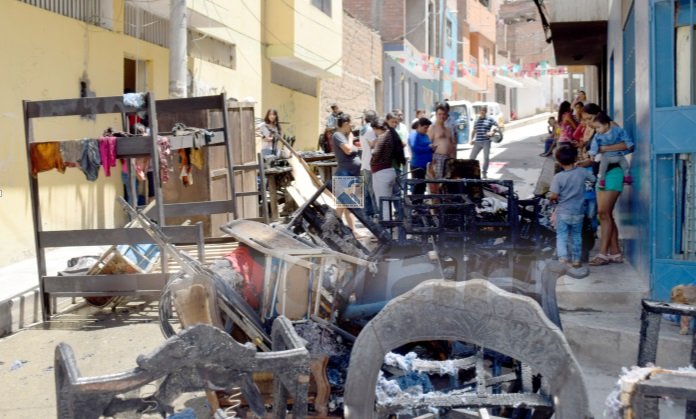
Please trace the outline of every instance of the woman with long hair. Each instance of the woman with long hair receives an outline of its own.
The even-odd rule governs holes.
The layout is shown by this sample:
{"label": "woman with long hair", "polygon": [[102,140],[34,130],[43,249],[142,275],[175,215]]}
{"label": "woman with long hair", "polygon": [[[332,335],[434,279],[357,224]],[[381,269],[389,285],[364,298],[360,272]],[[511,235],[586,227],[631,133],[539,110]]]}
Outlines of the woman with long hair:
{"label": "woman with long hair", "polygon": [[263,121],[260,125],[260,130],[262,138],[262,146],[261,150],[262,156],[272,155],[274,143],[281,136],[281,129],[277,111],[271,107],[267,111]]}
{"label": "woman with long hair", "polygon": [[[351,131],[352,131],[350,115],[342,113],[336,118],[336,130],[332,136],[332,144],[337,163],[337,168],[334,176],[338,177],[347,176],[352,176],[356,177],[360,176],[361,162],[357,151],[350,140]],[[348,212],[346,208],[341,206],[336,209],[337,216],[342,219],[345,214],[345,219],[348,226],[355,232],[355,224],[352,215]]]}
{"label": "woman with long hair", "polygon": [[[610,164],[606,175],[604,187],[597,187],[596,191],[597,211],[600,227],[600,244],[598,254],[588,263],[592,266],[599,266],[611,263],[623,263],[623,255],[619,243],[619,231],[613,214],[616,204],[623,189],[623,178],[624,172],[618,164]],[[588,126],[585,131],[584,137],[589,144],[593,140],[594,130],[589,122],[602,112],[598,105],[591,103],[584,106],[583,115],[585,122]],[[620,151],[633,147],[633,143],[622,143],[599,147],[599,152]],[[587,158],[578,162],[578,165],[588,166],[594,164],[591,158]]]}

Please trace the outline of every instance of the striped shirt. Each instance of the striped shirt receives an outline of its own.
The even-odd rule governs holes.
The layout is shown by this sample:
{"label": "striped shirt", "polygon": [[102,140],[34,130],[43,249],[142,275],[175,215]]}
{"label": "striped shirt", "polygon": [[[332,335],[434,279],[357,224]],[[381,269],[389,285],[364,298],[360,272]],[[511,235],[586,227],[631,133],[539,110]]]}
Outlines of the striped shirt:
{"label": "striped shirt", "polygon": [[480,141],[491,140],[486,134],[491,130],[492,126],[498,126],[497,122],[493,119],[489,117],[486,117],[477,119],[474,125],[475,139],[476,141]]}

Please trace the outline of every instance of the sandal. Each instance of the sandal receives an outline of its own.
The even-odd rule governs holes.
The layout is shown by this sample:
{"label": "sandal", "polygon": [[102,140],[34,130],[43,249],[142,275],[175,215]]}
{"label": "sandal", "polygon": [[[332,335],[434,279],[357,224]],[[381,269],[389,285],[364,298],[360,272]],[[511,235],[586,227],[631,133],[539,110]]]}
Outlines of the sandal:
{"label": "sandal", "polygon": [[608,254],[607,256],[610,262],[619,264],[624,262],[624,258],[622,253],[619,253],[615,254]]}
{"label": "sandal", "polygon": [[599,253],[589,263],[590,266],[600,266],[607,265],[611,263],[610,259],[605,255]]}

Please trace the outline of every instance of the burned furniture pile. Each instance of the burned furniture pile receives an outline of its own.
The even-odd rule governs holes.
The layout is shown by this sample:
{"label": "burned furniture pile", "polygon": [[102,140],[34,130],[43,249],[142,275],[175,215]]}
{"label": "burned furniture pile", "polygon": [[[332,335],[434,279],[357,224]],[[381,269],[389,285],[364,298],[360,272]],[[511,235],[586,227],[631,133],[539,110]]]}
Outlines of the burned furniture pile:
{"label": "burned furniture pile", "polygon": [[[216,369],[249,378],[242,364],[261,366],[254,359],[275,354],[278,362],[266,370],[278,371],[285,364],[294,378],[280,374],[283,385],[270,385],[261,375],[254,375],[254,382],[241,381],[247,408],[259,415],[256,388],[270,398],[275,417],[284,417],[292,397],[293,417],[305,417],[309,400],[310,413],[356,418],[397,416],[407,418],[430,412],[442,417],[474,407],[503,417],[587,418],[587,399],[579,368],[562,334],[555,293],[556,280],[567,272],[566,267],[549,259],[549,234],[539,222],[539,202],[518,200],[511,182],[453,179],[424,182],[445,185],[438,193],[420,197],[408,195],[395,202],[396,218],[375,223],[358,209],[350,209],[377,240],[372,244],[359,240],[337,216],[330,192],[310,174],[302,173],[311,184],[287,186],[298,208],[282,223],[268,225],[249,220],[235,220],[220,228],[240,245],[226,257],[231,263],[204,265],[173,246],[157,225],[122,201],[123,205],[164,252],[178,261],[183,271],[170,280],[160,298],[160,319],[168,344],[206,322],[218,331],[196,343],[206,345],[223,333],[260,353],[246,353],[241,364],[221,365],[221,355],[211,352],[196,353],[202,363],[214,363]],[[109,412],[126,402],[104,401],[132,388],[117,384],[100,388],[109,390],[100,403]],[[196,378],[177,389],[230,390],[214,375],[215,380],[206,383]],[[82,382],[73,366],[61,368],[71,373],[60,387],[79,395]],[[306,166],[291,151],[289,160],[296,183]],[[159,378],[175,373],[165,368],[145,373],[141,369],[127,374]],[[293,327],[282,336],[286,345],[278,347],[279,318],[283,328]],[[211,370],[191,367],[192,376],[214,374]],[[299,368],[290,354],[302,354],[305,369]],[[69,353],[62,348],[61,362],[71,364]],[[174,322],[174,307],[183,331]],[[168,396],[157,402],[169,407]]]}

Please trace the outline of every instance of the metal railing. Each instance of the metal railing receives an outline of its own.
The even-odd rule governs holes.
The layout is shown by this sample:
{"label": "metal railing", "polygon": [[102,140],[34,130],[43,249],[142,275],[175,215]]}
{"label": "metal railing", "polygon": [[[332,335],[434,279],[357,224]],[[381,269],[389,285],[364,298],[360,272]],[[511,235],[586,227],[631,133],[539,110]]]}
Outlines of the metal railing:
{"label": "metal railing", "polygon": [[24,3],[37,7],[71,18],[85,22],[90,24],[99,25],[101,20],[101,10],[100,0],[18,0]]}
{"label": "metal railing", "polygon": [[129,36],[167,48],[169,43],[169,21],[153,14],[143,9],[126,2],[125,10],[124,32]]}

